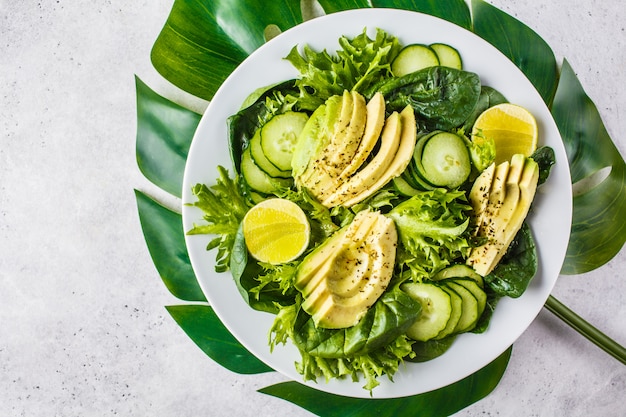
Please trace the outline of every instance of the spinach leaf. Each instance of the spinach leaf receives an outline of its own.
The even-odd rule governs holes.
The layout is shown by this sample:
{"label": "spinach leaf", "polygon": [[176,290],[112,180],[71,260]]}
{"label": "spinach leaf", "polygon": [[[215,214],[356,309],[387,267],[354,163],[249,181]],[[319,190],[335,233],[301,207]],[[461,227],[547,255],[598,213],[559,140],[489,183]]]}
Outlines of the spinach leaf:
{"label": "spinach leaf", "polygon": [[476,105],[470,115],[463,123],[462,130],[466,133],[470,133],[476,120],[480,114],[489,108],[502,103],[506,103],[508,100],[500,92],[493,88],[488,86],[481,86],[481,91]]}
{"label": "spinach leaf", "polygon": [[446,67],[437,66],[417,71],[401,77],[390,79],[377,86],[377,90],[381,92],[386,100],[388,111],[400,111],[409,104],[414,109],[418,125],[421,130],[449,130],[459,126],[468,118],[476,106],[481,92],[481,85],[479,77],[473,73]]}
{"label": "spinach leaf", "polygon": [[445,353],[449,349],[456,338],[456,334],[439,340],[432,339],[425,342],[415,342],[412,347],[415,357],[411,358],[407,358],[407,361],[414,362],[425,362],[433,359]]}
{"label": "spinach leaf", "polygon": [[544,146],[537,149],[530,157],[538,164],[539,168],[539,176],[538,185],[543,184],[547,179],[550,173],[552,167],[556,162],[555,154],[553,149],[550,147]]}
{"label": "spinach leaf", "polygon": [[309,315],[302,310],[298,312],[294,328],[294,342],[299,349],[313,356],[328,358],[346,358],[359,355],[363,355],[385,346],[404,333],[420,314],[421,305],[397,287],[384,293],[356,325],[346,329],[327,329],[317,328]]}
{"label": "spinach leaf", "polygon": [[237,288],[244,299],[253,309],[268,312],[275,314],[279,311],[280,305],[288,305],[294,302],[296,289],[289,292],[284,292],[276,282],[269,282],[259,288],[260,281],[257,278],[263,274],[263,269],[260,264],[250,257],[246,246],[242,228],[239,227],[233,246],[230,262],[230,269]]}
{"label": "spinach leaf", "polygon": [[247,147],[249,141],[257,130],[273,115],[280,111],[285,111],[284,106],[290,107],[290,97],[298,96],[298,90],[295,86],[295,80],[289,80],[270,87],[262,92],[254,92],[252,103],[233,115],[227,120],[229,133],[229,149],[234,168],[238,174],[240,171],[240,164],[242,151]]}
{"label": "spinach leaf", "polygon": [[527,223],[523,223],[522,227],[515,237],[508,250],[496,268],[484,278],[493,291],[498,295],[516,298],[522,295],[537,272],[537,255],[535,243],[530,228]]}
{"label": "spinach leaf", "polygon": [[470,332],[478,334],[482,333],[486,331],[497,304],[502,297],[493,291],[488,285],[485,290],[487,297],[486,307],[473,330]]}

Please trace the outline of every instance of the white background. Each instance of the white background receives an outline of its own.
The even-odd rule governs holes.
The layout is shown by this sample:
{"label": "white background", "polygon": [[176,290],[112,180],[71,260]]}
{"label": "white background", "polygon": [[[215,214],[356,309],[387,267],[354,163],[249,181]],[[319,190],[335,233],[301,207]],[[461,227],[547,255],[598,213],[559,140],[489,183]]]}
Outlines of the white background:
{"label": "white background", "polygon": [[[164,287],[150,259],[139,224],[133,188],[150,193],[157,191],[138,171],[135,159],[135,74],[156,91],[176,101],[189,103],[189,98],[162,80],[149,63],[149,52],[171,8],[172,1],[66,0],[0,2],[0,416],[309,416],[307,411],[255,391],[284,379],[278,374],[243,376],[229,372],[208,359],[170,318],[163,306],[178,303]],[[623,416],[626,412],[626,368],[544,310],[515,345],[509,366],[499,386],[487,398],[460,412],[457,416]],[[620,1],[494,1],[490,3],[523,21],[547,41],[559,60],[566,57],[599,110],[609,132],[625,156],[626,106],[626,9]],[[622,251],[612,262],[590,274],[560,277],[552,294],[622,344],[626,344],[626,307],[624,303],[626,251]],[[192,99],[191,106],[201,112],[205,103]]]}

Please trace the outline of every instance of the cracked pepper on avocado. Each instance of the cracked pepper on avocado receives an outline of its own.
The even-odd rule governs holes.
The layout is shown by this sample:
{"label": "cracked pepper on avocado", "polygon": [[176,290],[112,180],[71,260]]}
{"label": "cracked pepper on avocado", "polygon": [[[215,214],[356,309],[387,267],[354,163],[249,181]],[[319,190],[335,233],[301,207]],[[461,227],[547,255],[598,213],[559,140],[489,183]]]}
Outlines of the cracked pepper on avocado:
{"label": "cracked pepper on avocado", "polygon": [[[391,378],[403,361],[426,361],[443,354],[462,332],[484,333],[500,297],[520,297],[538,270],[533,235],[526,220],[537,186],[546,180],[555,155],[549,147],[536,147],[536,133],[530,149],[496,165],[498,147],[490,136],[474,125],[478,117],[496,105],[509,105],[502,93],[482,84],[478,75],[463,69],[461,57],[452,45],[401,44],[396,37],[378,28],[372,40],[365,29],[356,38],[341,37],[336,54],[295,46],[285,58],[299,71],[299,77],[253,92],[239,112],[228,119],[233,176],[221,166],[216,185],[197,184],[192,190],[198,201],[188,203],[203,210],[205,223],[194,226],[187,234],[213,234],[207,250],[217,249],[216,271],[231,273],[240,292],[251,308],[276,314],[270,333],[270,346],[293,342],[302,356],[296,367],[305,380],[344,378],[365,381],[364,389],[373,390],[382,374]],[[242,226],[246,214],[253,212],[246,221],[255,223],[247,242]],[[285,212],[277,202],[285,200],[296,204]],[[264,261],[260,254],[272,253],[271,261]]]}

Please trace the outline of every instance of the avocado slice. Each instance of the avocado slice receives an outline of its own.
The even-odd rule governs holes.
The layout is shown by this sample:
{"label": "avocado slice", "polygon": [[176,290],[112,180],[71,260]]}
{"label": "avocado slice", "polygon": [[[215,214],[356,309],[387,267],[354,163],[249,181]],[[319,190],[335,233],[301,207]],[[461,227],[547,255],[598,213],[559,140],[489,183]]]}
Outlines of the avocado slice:
{"label": "avocado slice", "polygon": [[374,148],[381,134],[385,120],[385,104],[384,97],[381,93],[377,92],[366,105],[366,121],[364,131],[357,150],[352,159],[340,175],[341,178],[348,178],[354,174],[364,163]]}
{"label": "avocado slice", "polygon": [[360,193],[343,202],[343,205],[349,207],[359,202],[372,195],[395,177],[397,177],[406,169],[412,158],[415,146],[417,133],[415,117],[413,109],[408,105],[400,114],[401,125],[400,140],[397,150],[391,162],[385,171],[372,183],[372,179],[365,184],[362,184]]}
{"label": "avocado slice", "polygon": [[[350,92],[344,90],[341,116],[335,128],[335,134],[331,137],[331,141],[326,149],[323,161],[332,171],[333,176],[340,178],[346,166],[350,164],[359,148],[365,130],[367,115],[367,110],[365,98],[357,92]],[[347,122],[343,119],[347,117]]]}
{"label": "avocado slice", "polygon": [[315,110],[305,125],[296,142],[292,159],[292,174],[296,182],[302,184],[306,179],[306,173],[314,168],[316,156],[321,154],[331,140],[331,136],[334,132],[335,123],[341,115],[343,98],[340,96],[332,96],[322,105]]}
{"label": "avocado slice", "polygon": [[489,200],[489,197],[495,175],[496,163],[492,163],[484,170],[483,170],[474,183],[468,196],[468,199],[473,210],[474,215],[472,220],[474,235],[477,235],[483,221],[483,215],[486,211]]}
{"label": "avocado slice", "polygon": [[294,285],[297,289],[301,291],[306,299],[315,290],[323,278],[331,272],[330,269],[337,258],[343,249],[355,243],[359,243],[363,241],[373,226],[375,218],[371,217],[355,216],[355,220],[335,233],[321,245],[305,257],[298,268]]}
{"label": "avocado slice", "polygon": [[325,199],[321,203],[327,207],[343,205],[349,200],[367,190],[378,180],[391,164],[397,152],[400,142],[402,129],[400,114],[394,111],[387,119],[383,128],[380,143],[380,147],[378,151],[371,161],[357,173],[350,177]]}
{"label": "avocado slice", "polygon": [[292,161],[292,171],[297,186],[306,188],[319,200],[333,191],[341,183],[340,174],[352,159],[359,145],[365,129],[367,110],[365,100],[359,93],[345,91],[341,96],[337,95],[331,97],[313,113],[297,140]]}
{"label": "avocado slice", "polygon": [[350,225],[339,230],[329,240],[330,244],[326,243],[317,248],[306,257],[298,268],[295,283],[296,288],[301,291],[304,297],[302,308],[311,315],[317,327],[336,329],[354,326],[383,293],[390,281],[394,266],[397,241],[397,232],[393,221],[380,213],[366,210],[358,213]]}
{"label": "avocado slice", "polygon": [[[345,91],[341,96],[333,96],[317,109],[309,119],[298,139],[292,159],[292,171],[296,186],[300,188],[306,188],[319,201],[328,208],[340,205],[351,206],[371,195],[404,170],[410,161],[415,144],[416,126],[413,110],[408,106],[400,113],[394,112],[385,120],[385,98],[378,92],[367,103],[362,95],[356,92]],[[380,144],[375,155],[371,153]]]}
{"label": "avocado slice", "polygon": [[[521,154],[513,155],[510,164],[507,160],[496,167],[494,177],[484,209],[478,216],[476,235],[487,239],[486,243],[478,247],[473,248],[465,264],[472,266],[475,271],[482,276],[486,276],[493,270],[507,250],[509,246],[525,220],[535,195],[539,173],[538,164],[533,160]],[[470,201],[473,207],[480,207],[483,203],[475,199],[485,196],[482,192],[470,193]]]}

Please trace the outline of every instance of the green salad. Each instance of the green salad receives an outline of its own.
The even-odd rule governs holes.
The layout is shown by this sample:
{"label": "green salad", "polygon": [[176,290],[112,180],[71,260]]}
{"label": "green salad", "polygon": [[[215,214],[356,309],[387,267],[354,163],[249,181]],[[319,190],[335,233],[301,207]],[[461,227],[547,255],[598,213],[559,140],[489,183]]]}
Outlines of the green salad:
{"label": "green salad", "polygon": [[[404,361],[424,362],[444,354],[461,333],[486,331],[499,298],[522,296],[537,271],[537,256],[532,232],[526,220],[537,187],[546,180],[555,157],[549,147],[538,147],[530,154],[517,153],[501,162],[497,161],[498,144],[474,125],[477,119],[491,108],[509,104],[503,94],[481,83],[479,75],[463,69],[462,58],[452,44],[402,44],[397,37],[378,28],[372,40],[365,29],[356,38],[341,37],[335,54],[297,45],[285,57],[300,74],[295,78],[252,92],[239,111],[228,119],[229,146],[233,167],[219,167],[216,185],[196,184],[192,191],[197,201],[187,203],[203,210],[205,220],[186,233],[214,235],[206,249],[216,251],[216,272],[230,272],[242,296],[251,308],[276,314],[273,326],[267,331],[270,347],[293,342],[302,356],[294,366],[305,380],[345,378],[363,382],[366,390],[374,389],[382,375],[392,378]],[[281,261],[268,261],[258,257],[242,226],[247,212],[268,199],[289,200],[306,213],[307,239],[302,251]],[[257,231],[273,237],[290,227],[278,223],[262,225]]]}

